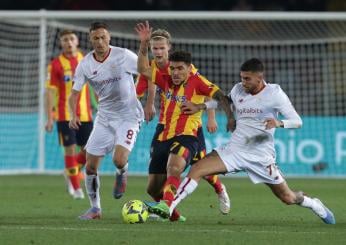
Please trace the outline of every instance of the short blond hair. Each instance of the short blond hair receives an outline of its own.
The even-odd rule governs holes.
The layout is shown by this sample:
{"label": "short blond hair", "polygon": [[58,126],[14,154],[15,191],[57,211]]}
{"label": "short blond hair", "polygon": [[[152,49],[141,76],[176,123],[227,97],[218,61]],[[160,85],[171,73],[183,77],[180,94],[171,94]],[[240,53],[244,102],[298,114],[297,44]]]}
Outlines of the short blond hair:
{"label": "short blond hair", "polygon": [[171,36],[169,32],[163,29],[158,29],[154,31],[153,31],[151,35],[150,40],[155,40],[166,39],[168,44],[170,44],[171,40]]}
{"label": "short blond hair", "polygon": [[77,36],[75,32],[73,30],[69,29],[65,29],[59,32],[59,37],[61,38],[66,35],[73,34]]}

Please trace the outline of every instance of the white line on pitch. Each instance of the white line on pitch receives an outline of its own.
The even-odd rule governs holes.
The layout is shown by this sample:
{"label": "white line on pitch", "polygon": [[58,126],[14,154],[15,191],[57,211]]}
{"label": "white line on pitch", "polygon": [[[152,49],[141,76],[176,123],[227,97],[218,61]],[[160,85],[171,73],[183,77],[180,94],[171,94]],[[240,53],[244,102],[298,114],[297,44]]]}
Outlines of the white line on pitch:
{"label": "white line on pitch", "polygon": [[[189,233],[193,232],[198,233],[212,232],[227,233],[272,233],[280,234],[282,233],[307,234],[324,234],[329,233],[326,231],[279,231],[267,230],[269,231],[263,230],[240,230],[242,231],[237,230],[215,229],[216,230],[210,229],[195,229],[197,230],[189,229],[168,229],[165,227],[165,231],[169,230],[175,232],[180,232]],[[0,229],[7,230],[57,230],[66,231],[64,230],[71,231],[113,231],[116,229],[108,228],[92,228],[70,227],[54,227],[32,226],[21,226],[19,227],[7,226],[1,225]],[[134,228],[138,228],[139,232],[143,231],[147,232],[143,227],[136,227],[131,225],[131,229]],[[119,229],[117,226],[116,231],[126,232],[130,229]],[[335,230],[334,233],[335,235]]]}

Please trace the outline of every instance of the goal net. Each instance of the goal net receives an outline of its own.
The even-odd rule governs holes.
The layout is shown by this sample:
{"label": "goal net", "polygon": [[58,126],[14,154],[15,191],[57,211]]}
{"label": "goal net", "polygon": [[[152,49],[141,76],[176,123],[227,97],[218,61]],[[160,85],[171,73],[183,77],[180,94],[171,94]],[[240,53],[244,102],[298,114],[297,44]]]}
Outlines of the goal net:
{"label": "goal net", "polygon": [[[135,24],[148,19],[153,27],[167,29],[173,36],[173,48],[192,52],[194,63],[201,73],[228,93],[234,84],[239,81],[239,67],[247,59],[254,57],[261,59],[265,65],[265,78],[267,82],[279,84],[288,95],[304,122],[303,128],[298,130],[277,130],[276,135],[277,162],[286,174],[292,176],[346,176],[346,68],[346,14],[330,16],[319,13],[299,14],[265,13],[261,14],[249,13],[227,13],[217,14],[192,12],[178,13],[162,13],[130,12],[126,14],[117,12],[94,12],[76,15],[67,13],[62,16],[47,13],[44,18],[45,42],[44,65],[60,52],[58,33],[67,28],[77,31],[80,41],[80,47],[85,53],[91,50],[88,37],[88,27],[91,21],[100,18],[108,23],[112,31],[112,45],[125,47],[137,52],[139,43],[134,31]],[[42,94],[43,90],[40,71],[40,33],[43,21],[32,17],[25,19],[18,14],[17,18],[0,17],[0,173],[47,172],[61,172],[63,168],[63,150],[59,147],[56,130],[50,134],[44,132],[44,122]],[[134,149],[129,158],[130,172],[134,174],[147,174],[150,144],[157,120],[148,124],[144,123]],[[218,133],[211,135],[205,132],[208,151],[217,145],[227,142],[230,136],[225,130],[225,117],[221,112],[217,112],[217,119],[219,126]],[[109,155],[103,161],[101,168],[103,172],[112,173],[114,168]]]}

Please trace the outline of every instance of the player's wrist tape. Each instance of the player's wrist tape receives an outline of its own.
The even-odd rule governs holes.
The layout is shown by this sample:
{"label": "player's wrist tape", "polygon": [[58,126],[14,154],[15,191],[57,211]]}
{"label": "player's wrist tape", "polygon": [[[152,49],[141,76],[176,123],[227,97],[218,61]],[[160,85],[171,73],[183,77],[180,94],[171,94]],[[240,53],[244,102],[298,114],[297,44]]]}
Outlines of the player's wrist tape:
{"label": "player's wrist tape", "polygon": [[215,100],[211,100],[207,101],[204,103],[206,107],[206,110],[211,109],[216,109],[218,106],[218,102]]}

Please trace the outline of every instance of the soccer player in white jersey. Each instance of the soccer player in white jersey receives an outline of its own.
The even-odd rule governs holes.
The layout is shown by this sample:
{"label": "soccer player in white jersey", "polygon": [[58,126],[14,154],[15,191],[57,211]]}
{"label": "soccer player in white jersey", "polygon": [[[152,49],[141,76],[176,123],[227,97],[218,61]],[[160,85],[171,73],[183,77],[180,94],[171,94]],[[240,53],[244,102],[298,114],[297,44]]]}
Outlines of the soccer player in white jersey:
{"label": "soccer player in white jersey", "polygon": [[94,50],[86,55],[84,59],[79,63],[74,76],[74,83],[71,95],[69,99],[69,104],[72,115],[69,125],[71,128],[78,129],[80,125],[80,121],[76,109],[76,103],[83,85],[87,82],[92,86],[98,97],[99,102],[97,115],[92,132],[85,147],[87,152],[86,173],[86,189],[90,200],[91,208],[78,218],[85,220],[90,219],[99,219],[101,215],[100,192],[100,182],[97,170],[104,155],[113,151],[113,161],[117,169],[113,194],[116,199],[120,198],[124,193],[127,181],[128,157],[134,145],[142,121],[144,116],[142,107],[136,96],[133,74],[137,74],[137,55],[128,49],[110,46],[110,35],[107,25],[101,22],[96,22],[91,24],[89,35]]}
{"label": "soccer player in white jersey", "polygon": [[[282,90],[279,85],[271,84],[266,83],[263,78],[264,66],[260,60],[253,58],[242,64],[240,73],[241,83],[236,84],[233,88],[229,96],[233,104],[236,121],[236,128],[227,144],[218,147],[204,158],[191,167],[191,169],[187,176],[180,185],[174,200],[169,207],[164,203],[160,203],[156,205],[157,213],[161,212],[163,216],[168,215],[180,202],[197,188],[198,182],[203,176],[218,173],[235,173],[241,171],[245,171],[253,183],[265,183],[280,200],[288,205],[295,204],[300,206],[309,208],[327,224],[335,224],[335,219],[333,214],[319,199],[306,196],[302,191],[295,192],[290,189],[276,164],[274,142],[274,136],[275,128],[298,128],[302,126],[302,120],[295,110],[286,94]],[[193,104],[192,102],[185,104],[183,109],[187,114],[194,113],[205,108],[215,107],[216,103]],[[280,121],[277,114],[281,114],[285,119]]]}

